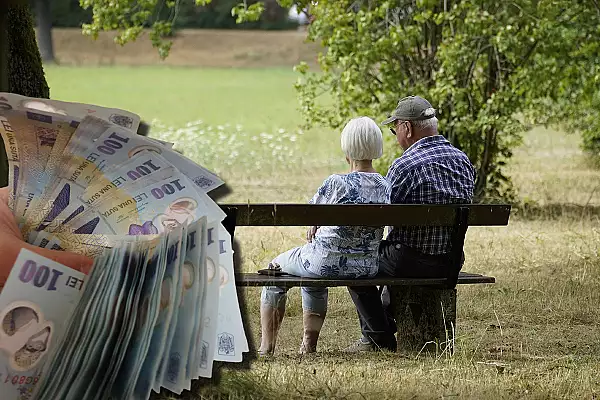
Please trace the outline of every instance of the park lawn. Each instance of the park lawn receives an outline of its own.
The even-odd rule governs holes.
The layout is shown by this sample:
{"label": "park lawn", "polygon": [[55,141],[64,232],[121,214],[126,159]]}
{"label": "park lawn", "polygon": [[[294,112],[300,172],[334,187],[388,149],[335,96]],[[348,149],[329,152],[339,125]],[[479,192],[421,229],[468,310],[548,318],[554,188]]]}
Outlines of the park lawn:
{"label": "park lawn", "polygon": [[[514,212],[508,227],[469,228],[465,249],[467,261],[463,270],[496,276],[497,284],[458,288],[457,352],[453,355],[407,357],[395,354],[344,355],[340,351],[360,336],[356,313],[345,288],[330,289],[329,313],[321,335],[318,354],[305,357],[296,354],[301,338],[301,304],[297,288],[290,291],[287,310],[274,359],[254,361],[249,371],[222,369],[220,386],[194,384],[192,392],[184,392],[182,398],[215,397],[240,398],[419,398],[594,399],[600,396],[600,307],[600,211],[600,175],[580,152],[578,135],[537,128],[526,134],[523,146],[516,150],[510,172],[523,200],[535,205],[535,213]],[[157,118],[175,129],[153,130],[153,136],[177,141],[177,146],[195,160],[219,172],[234,192],[220,202],[306,202],[328,174],[347,170],[339,146],[339,136],[330,130],[317,128],[299,133],[300,120],[292,87],[296,74],[284,69],[246,70],[227,69],[220,70],[154,67],[132,68],[46,68],[53,98],[82,101],[129,109],[148,119]],[[244,228],[237,229],[245,271],[256,270],[280,252],[303,242],[304,231],[299,228]],[[259,343],[259,289],[243,289],[248,309],[249,339]],[[202,119],[203,123],[187,128],[186,123]],[[164,392],[154,399],[175,398]]]}
{"label": "park lawn", "polygon": [[146,67],[125,66],[111,67],[70,67],[46,66],[45,70],[52,98],[68,101],[91,102],[103,106],[127,109],[150,121],[156,117],[167,124],[180,126],[199,119],[216,126],[224,123],[240,124],[254,131],[269,131],[280,128],[293,129],[302,121],[296,110],[297,102],[293,85],[295,74],[291,68],[231,69],[150,66]]}

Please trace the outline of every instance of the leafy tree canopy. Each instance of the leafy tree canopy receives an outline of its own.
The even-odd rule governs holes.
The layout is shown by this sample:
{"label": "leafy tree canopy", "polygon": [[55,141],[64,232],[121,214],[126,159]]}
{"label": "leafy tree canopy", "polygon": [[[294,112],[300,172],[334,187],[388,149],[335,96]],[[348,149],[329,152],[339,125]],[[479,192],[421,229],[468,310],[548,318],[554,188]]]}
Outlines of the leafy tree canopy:
{"label": "leafy tree canopy", "polygon": [[[359,115],[383,117],[392,111],[398,99],[410,94],[418,94],[427,98],[438,108],[441,132],[454,144],[467,153],[477,170],[476,196],[478,200],[512,199],[515,193],[504,168],[528,123],[559,124],[568,131],[582,130],[588,149],[600,149],[600,6],[598,0],[328,0],[311,1],[277,0],[283,6],[297,5],[301,9],[309,6],[313,20],[309,29],[309,39],[321,43],[327,50],[318,57],[321,71],[311,72],[305,63],[295,67],[301,75],[296,85],[306,122],[338,128],[350,118]],[[83,7],[93,7],[93,22],[83,27],[85,32],[95,35],[101,30],[120,29],[119,43],[135,40],[160,6],[172,9],[171,18],[154,20],[151,37],[161,56],[167,57],[170,44],[163,38],[170,33],[180,0],[80,0]],[[258,19],[264,8],[263,2],[243,2],[231,10],[239,22]],[[394,137],[387,135],[386,155],[379,161],[382,172],[398,154],[398,149],[390,144]],[[318,101],[323,92],[332,97],[332,101]],[[198,5],[206,5],[211,0],[195,0]]]}

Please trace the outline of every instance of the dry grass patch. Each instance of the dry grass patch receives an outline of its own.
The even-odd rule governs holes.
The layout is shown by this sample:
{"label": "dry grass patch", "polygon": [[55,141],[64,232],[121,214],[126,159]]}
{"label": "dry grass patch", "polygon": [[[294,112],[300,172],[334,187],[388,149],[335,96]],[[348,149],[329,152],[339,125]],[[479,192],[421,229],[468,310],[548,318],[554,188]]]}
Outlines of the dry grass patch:
{"label": "dry grass patch", "polygon": [[160,59],[156,50],[152,46],[147,31],[135,42],[120,46],[114,42],[115,33],[111,32],[101,32],[97,40],[93,40],[89,37],[83,36],[80,29],[54,28],[53,33],[55,56],[60,64],[81,66],[85,65],[102,66],[127,65],[134,66],[148,65],[193,66],[227,68],[279,66],[294,66],[302,60],[314,65],[320,48],[317,44],[305,42],[306,32],[302,31],[212,30],[180,30],[173,39],[173,45],[169,57],[164,61]]}

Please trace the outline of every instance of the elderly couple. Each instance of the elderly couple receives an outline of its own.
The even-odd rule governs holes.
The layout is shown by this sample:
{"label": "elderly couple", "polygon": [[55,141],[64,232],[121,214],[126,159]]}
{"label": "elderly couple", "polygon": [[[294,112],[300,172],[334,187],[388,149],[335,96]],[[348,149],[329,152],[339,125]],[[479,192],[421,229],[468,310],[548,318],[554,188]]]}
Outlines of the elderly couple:
{"label": "elderly couple", "polygon": [[[383,145],[382,132],[374,121],[367,117],[356,118],[347,123],[341,134],[341,146],[350,167],[350,173],[330,175],[309,201],[313,204],[383,203],[402,204],[432,204],[471,203],[473,194],[475,170],[467,156],[438,134],[436,112],[428,101],[418,96],[411,96],[401,99],[391,116],[382,123],[390,127],[404,153],[392,163],[386,177],[376,173],[371,161],[382,156]],[[450,227],[390,227],[387,239],[383,240],[384,227],[321,226],[308,229],[306,244],[278,255],[268,266],[293,275],[312,278],[363,278],[378,275],[414,278],[444,276],[450,261]],[[383,350],[396,351],[396,324],[389,312],[389,298],[374,286],[348,288],[358,313],[362,337],[345,350],[349,352]],[[301,287],[304,331],[300,353],[316,352],[318,337],[327,312],[328,289],[319,287]],[[259,355],[269,355],[274,352],[277,336],[285,311],[287,288],[264,287],[261,297],[261,317],[262,335]]]}

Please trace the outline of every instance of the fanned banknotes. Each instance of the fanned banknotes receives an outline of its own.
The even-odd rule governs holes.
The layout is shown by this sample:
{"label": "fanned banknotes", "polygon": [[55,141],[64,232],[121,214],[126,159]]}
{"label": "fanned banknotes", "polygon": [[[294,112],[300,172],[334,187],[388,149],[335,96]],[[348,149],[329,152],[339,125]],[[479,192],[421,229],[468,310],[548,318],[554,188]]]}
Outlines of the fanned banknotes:
{"label": "fanned banknotes", "polygon": [[22,250],[0,295],[0,377],[2,399],[148,399],[152,391],[159,392],[163,387],[177,394],[190,387],[191,379],[212,376],[213,361],[240,362],[248,346],[242,323],[233,276],[233,253],[230,237],[222,222],[226,214],[207,194],[225,184],[218,176],[172,149],[172,144],[135,134],[141,123],[139,115],[119,109],[0,93],[0,132],[8,154],[9,170],[9,205],[26,241],[41,248],[78,253],[94,259],[94,264],[88,276],[26,250]]}

